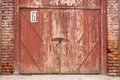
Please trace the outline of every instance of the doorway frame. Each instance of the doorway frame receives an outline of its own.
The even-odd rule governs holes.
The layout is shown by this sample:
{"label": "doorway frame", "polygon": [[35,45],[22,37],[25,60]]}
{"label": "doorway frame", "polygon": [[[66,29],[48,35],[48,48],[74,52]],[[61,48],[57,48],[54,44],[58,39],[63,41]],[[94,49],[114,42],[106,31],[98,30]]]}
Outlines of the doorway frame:
{"label": "doorway frame", "polygon": [[[19,64],[20,66],[19,58],[20,60],[19,56],[21,55],[19,55],[20,51],[20,42],[19,44],[20,36],[20,28],[19,30],[20,24],[19,20],[20,18],[20,9],[25,8],[40,8],[44,9],[45,7],[30,7],[20,5],[20,1],[18,0],[14,0],[14,36],[15,34],[14,38],[15,42],[14,40],[14,56],[15,54],[14,61],[14,74],[20,74]],[[101,35],[100,33],[101,37],[101,65],[100,63],[101,67],[100,65],[101,69],[101,74],[107,74],[107,0],[101,0],[101,8],[100,6],[101,12]],[[73,7],[67,7],[70,8],[75,8]],[[60,8],[64,8],[66,7],[62,7]],[[50,8],[48,7],[46,7],[46,8]],[[54,8],[53,6],[52,8]]]}
{"label": "doorway frame", "polygon": [[0,75],[1,73],[1,66],[2,68],[1,63],[1,54],[2,54],[1,49],[2,45],[1,42],[2,34],[1,36],[2,31],[1,27],[2,29],[2,23],[1,25],[2,21],[1,23],[2,19],[2,0],[0,0]]}

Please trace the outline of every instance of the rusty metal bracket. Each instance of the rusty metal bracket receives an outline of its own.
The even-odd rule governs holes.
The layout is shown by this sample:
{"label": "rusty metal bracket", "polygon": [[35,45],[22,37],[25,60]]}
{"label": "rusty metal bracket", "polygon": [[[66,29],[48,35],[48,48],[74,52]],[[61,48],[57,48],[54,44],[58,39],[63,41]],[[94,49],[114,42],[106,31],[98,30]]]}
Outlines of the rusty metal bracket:
{"label": "rusty metal bracket", "polygon": [[69,40],[62,37],[58,37],[56,38],[52,38],[51,41],[58,41],[59,45],[60,44],[63,42],[68,42]]}
{"label": "rusty metal bracket", "polygon": [[59,36],[58,40],[60,44],[61,44],[61,43],[64,38],[60,38]]}

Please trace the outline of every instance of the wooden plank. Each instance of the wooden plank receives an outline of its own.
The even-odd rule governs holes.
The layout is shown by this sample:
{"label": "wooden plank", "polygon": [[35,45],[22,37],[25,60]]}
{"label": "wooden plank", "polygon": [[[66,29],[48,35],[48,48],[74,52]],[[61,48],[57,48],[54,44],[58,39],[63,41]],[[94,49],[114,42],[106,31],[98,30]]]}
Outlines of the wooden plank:
{"label": "wooden plank", "polygon": [[[82,6],[87,7],[85,6],[91,7],[95,7],[99,6],[100,7],[101,6],[100,1],[102,0],[23,0],[25,1],[20,0],[20,4],[25,6],[25,5],[28,6],[71,6],[76,7],[80,6],[78,7]],[[28,5],[26,5],[26,4],[27,4]]]}
{"label": "wooden plank", "polygon": [[[2,5],[2,0],[0,0],[0,34],[1,34],[1,27],[2,27],[1,22],[2,16],[1,18],[2,11],[1,13]],[[1,73],[1,37],[2,39],[1,35],[0,36],[0,75]]]}
{"label": "wooden plank", "polygon": [[[58,47],[57,45],[58,41],[52,41],[53,38],[59,34],[56,33],[60,31],[56,28],[54,28],[60,24],[58,24],[59,20],[58,22],[59,18],[58,20],[59,10],[53,10],[47,9],[49,10],[42,10],[44,15],[43,16],[43,24],[44,22],[43,27],[43,31],[44,29],[43,33],[44,37],[43,36],[45,44],[44,46],[44,50],[46,57],[45,55],[45,60],[44,64],[45,66],[44,71],[45,69],[44,73],[59,73],[59,56]],[[57,29],[57,32],[53,31],[56,29]]]}
{"label": "wooden plank", "polygon": [[67,7],[61,6],[62,7],[57,6],[53,7],[55,6],[46,7],[48,6],[20,6],[21,9],[73,9],[86,10],[90,10],[88,9],[93,10],[100,10],[102,8],[100,7],[75,7],[69,6],[71,7],[65,6]]}
{"label": "wooden plank", "polygon": [[15,39],[14,46],[15,46],[14,50],[15,54],[15,58],[13,59],[15,59],[14,70],[14,74],[19,74],[19,65],[20,67],[19,62],[19,52],[20,54],[19,49],[19,36],[20,38],[19,33],[20,33],[19,28],[19,0],[14,0],[14,4],[15,2],[14,7],[14,35],[15,33],[14,41]]}
{"label": "wooden plank", "polygon": [[[95,8],[96,6],[100,6],[100,3],[99,2],[100,2],[101,0],[43,0],[43,6],[94,6]],[[98,3],[99,3],[99,4]]]}
{"label": "wooden plank", "polygon": [[101,13],[101,50],[102,48],[101,52],[102,56],[101,57],[101,68],[102,66],[101,70],[102,68],[101,73],[103,74],[107,74],[107,9],[106,4],[107,6],[107,0],[101,0],[101,8],[102,6]]}

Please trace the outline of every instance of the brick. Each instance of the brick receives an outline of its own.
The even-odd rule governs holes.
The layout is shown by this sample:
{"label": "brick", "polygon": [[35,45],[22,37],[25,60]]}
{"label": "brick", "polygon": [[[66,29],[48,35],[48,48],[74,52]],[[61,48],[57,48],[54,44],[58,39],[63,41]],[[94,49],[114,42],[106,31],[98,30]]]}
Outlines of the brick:
{"label": "brick", "polygon": [[120,59],[116,57],[114,57],[113,60],[119,61]]}
{"label": "brick", "polygon": [[111,64],[114,66],[119,67],[119,64]]}
{"label": "brick", "polygon": [[117,51],[112,52],[113,55],[119,55],[119,52]]}
{"label": "brick", "polygon": [[112,64],[108,64],[108,67],[112,67],[114,65]]}
{"label": "brick", "polygon": [[14,36],[13,35],[14,31],[13,22],[14,21],[13,18],[14,20],[13,15],[14,11],[13,10],[13,0],[2,0],[2,40],[1,38],[2,42],[1,43],[2,45],[1,49],[2,47],[1,60],[2,72],[1,70],[2,74],[9,74],[14,71],[10,71],[13,70],[13,57],[14,53],[13,55],[14,51],[13,46],[14,46],[13,41]]}
{"label": "brick", "polygon": [[113,70],[108,70],[109,73],[113,72]]}
{"label": "brick", "polygon": [[108,12],[107,16],[107,20],[108,28],[107,26],[108,31],[107,29],[108,33],[108,40],[107,38],[108,42],[108,48],[107,46],[108,50],[108,66],[107,64],[108,68],[108,75],[118,75],[118,71],[119,69],[118,66],[119,68],[119,63],[120,59],[118,57],[119,54],[118,49],[118,40],[119,36],[118,38],[119,34],[119,31],[118,33],[119,29],[119,23],[118,19],[119,21],[118,8],[118,0],[107,0],[107,14]]}
{"label": "brick", "polygon": [[112,49],[112,46],[110,45],[108,45],[108,49]]}
{"label": "brick", "polygon": [[113,73],[108,73],[108,75],[115,76],[118,74],[111,72]]}
{"label": "brick", "polygon": [[118,68],[115,67],[108,67],[109,70],[114,70]]}

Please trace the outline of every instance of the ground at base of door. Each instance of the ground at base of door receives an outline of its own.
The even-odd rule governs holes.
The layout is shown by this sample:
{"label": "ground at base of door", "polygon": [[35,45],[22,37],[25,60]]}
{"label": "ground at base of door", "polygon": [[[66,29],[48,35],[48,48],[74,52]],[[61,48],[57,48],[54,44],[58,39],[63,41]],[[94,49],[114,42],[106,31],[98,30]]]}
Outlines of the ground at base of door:
{"label": "ground at base of door", "polygon": [[120,80],[120,77],[115,77],[100,75],[0,75],[0,80]]}

